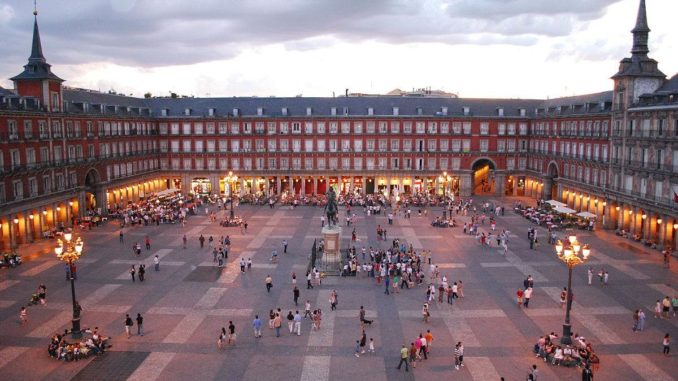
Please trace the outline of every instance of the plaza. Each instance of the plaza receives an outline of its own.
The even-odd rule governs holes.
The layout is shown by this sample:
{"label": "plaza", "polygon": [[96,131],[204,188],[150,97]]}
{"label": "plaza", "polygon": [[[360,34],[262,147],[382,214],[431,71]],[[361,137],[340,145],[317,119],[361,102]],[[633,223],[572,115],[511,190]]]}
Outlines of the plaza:
{"label": "plaza", "polygon": [[[71,327],[70,283],[64,279],[64,265],[54,255],[54,240],[20,246],[26,263],[0,272],[0,372],[5,380],[87,380],[94,379],[171,380],[199,379],[256,380],[432,380],[437,379],[482,380],[524,380],[532,364],[537,364],[540,380],[580,380],[581,369],[550,365],[535,357],[532,348],[539,336],[554,331],[560,335],[565,313],[559,302],[560,291],[567,283],[567,269],[546,241],[530,251],[526,230],[535,226],[543,239],[547,232],[512,211],[513,202],[535,203],[527,198],[474,198],[474,205],[487,202],[505,207],[505,214],[497,216],[497,231],[511,230],[507,254],[498,246],[481,247],[473,236],[464,234],[461,225],[471,218],[456,214],[457,228],[435,228],[429,223],[443,212],[439,207],[430,208],[420,217],[413,206],[410,220],[398,215],[389,226],[386,213],[368,216],[355,206],[356,248],[391,248],[391,240],[397,237],[418,251],[431,249],[432,261],[450,281],[463,280],[465,297],[450,304],[432,302],[430,323],[422,322],[421,309],[427,288],[422,285],[385,296],[384,287],[362,273],[357,277],[325,276],[321,286],[306,290],[305,275],[313,242],[320,237],[322,207],[305,207],[240,205],[235,212],[250,222],[246,232],[209,221],[202,208],[185,223],[124,227],[124,243],[119,242],[120,224],[111,220],[91,230],[77,230],[73,233],[84,240],[84,253],[78,262],[77,299],[83,308],[81,327],[98,327],[103,334],[111,337],[112,348],[96,358],[73,362],[58,361],[46,355],[50,336]],[[678,295],[676,270],[664,268],[660,257],[640,244],[599,229],[591,231],[558,231],[561,240],[571,232],[593,249],[589,261],[573,270],[572,330],[591,342],[601,361],[595,380],[673,380],[678,366],[675,356],[663,357],[661,341],[666,332],[675,338],[678,318],[652,319],[655,300]],[[266,325],[269,309],[302,311],[305,300],[324,311],[321,329],[312,332],[310,322],[302,321],[301,336],[292,335],[283,327],[280,339]],[[400,347],[430,329],[434,339],[429,357],[407,372],[397,369]],[[220,269],[214,264],[210,248],[200,249],[199,236],[230,236],[231,244],[227,267]],[[360,305],[375,322],[366,328],[367,338],[374,338],[376,353],[354,357],[355,343],[362,333],[358,318]],[[47,285],[47,304],[28,307],[28,324],[19,325],[19,311],[40,283]],[[515,293],[529,274],[536,284],[529,309],[516,307]],[[124,315],[143,314],[145,335],[127,338],[124,331]],[[237,343],[219,351],[216,344],[221,327],[227,327],[230,320],[236,325]],[[609,271],[609,285],[587,284],[587,267]],[[149,265],[145,282],[132,282],[127,269],[142,262]],[[644,332],[631,331],[633,311],[640,308],[648,315]],[[452,354],[458,340],[465,344],[464,367],[455,371]],[[257,313],[264,320],[263,337],[255,340],[251,321]],[[291,274],[295,272],[301,292],[299,307],[293,304]],[[152,246],[138,257],[130,249],[137,242],[143,245],[146,234]],[[252,269],[240,274],[239,258],[252,258]],[[376,226],[388,228],[388,241],[377,240]],[[338,309],[330,312],[330,291],[338,292]],[[268,294],[263,281],[270,273],[274,287]],[[344,228],[341,246],[350,246],[350,233]],[[153,271],[153,256],[160,257],[160,272]],[[269,261],[273,249],[278,250],[278,262]],[[288,253],[283,253],[282,240],[289,242]],[[339,210],[340,222],[347,212],[342,205]],[[479,226],[481,231],[491,231],[488,223]],[[224,218],[229,211],[221,210],[217,217]],[[189,246],[181,247],[184,234]]]}

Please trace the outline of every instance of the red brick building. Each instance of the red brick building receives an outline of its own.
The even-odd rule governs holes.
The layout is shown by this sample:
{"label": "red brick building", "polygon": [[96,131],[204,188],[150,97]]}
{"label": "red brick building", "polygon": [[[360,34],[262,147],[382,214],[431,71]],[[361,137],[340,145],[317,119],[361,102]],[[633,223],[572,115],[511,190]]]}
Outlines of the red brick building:
{"label": "red brick building", "polygon": [[[51,226],[66,224],[89,208],[109,208],[163,189],[177,188],[189,193],[228,195],[230,191],[266,195],[323,193],[332,185],[340,192],[382,193],[392,197],[403,193],[422,192],[468,196],[479,194],[516,195],[562,200],[579,212],[595,213],[606,227],[630,230],[647,240],[675,247],[678,224],[673,189],[677,182],[676,77],[668,81],[647,54],[647,25],[644,1],[640,5],[631,58],[623,60],[612,91],[551,100],[477,99],[425,96],[350,96],[331,98],[158,98],[144,99],[64,87],[44,58],[36,19],[31,54],[23,72],[12,78],[15,90],[0,90],[0,240],[4,246],[33,241]],[[230,171],[239,177],[233,185],[225,178]],[[645,181],[627,178],[638,169]],[[661,127],[662,135],[644,135],[646,122],[648,133]],[[640,128],[627,127],[636,119]]]}

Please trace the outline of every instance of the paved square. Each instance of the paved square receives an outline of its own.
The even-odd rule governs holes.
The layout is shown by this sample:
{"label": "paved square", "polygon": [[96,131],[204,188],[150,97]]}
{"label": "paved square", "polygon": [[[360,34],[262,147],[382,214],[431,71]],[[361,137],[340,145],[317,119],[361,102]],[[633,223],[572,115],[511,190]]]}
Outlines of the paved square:
{"label": "paved square", "polygon": [[[383,287],[367,276],[323,279],[323,285],[307,291],[304,276],[313,239],[320,237],[320,207],[261,207],[242,205],[236,212],[249,220],[249,230],[243,234],[239,228],[224,228],[208,222],[202,210],[183,227],[172,225],[125,228],[125,243],[118,243],[118,225],[112,221],[92,231],[77,232],[85,241],[85,252],[78,264],[77,297],[83,307],[82,327],[98,327],[112,339],[113,348],[104,356],[72,363],[59,362],[48,357],[46,352],[49,336],[70,326],[70,286],[64,276],[64,267],[52,254],[38,255],[16,269],[0,270],[0,372],[5,380],[43,379],[76,380],[102,379],[159,380],[213,379],[254,380],[438,380],[443,379],[476,380],[525,380],[529,365],[537,363],[542,380],[580,380],[580,370],[553,366],[536,361],[530,349],[541,334],[561,330],[564,314],[559,302],[560,291],[567,281],[567,270],[547,244],[530,251],[525,235],[531,224],[506,208],[506,215],[498,217],[497,229],[511,229],[508,254],[496,247],[482,247],[460,228],[440,229],[429,226],[432,216],[442,214],[438,208],[431,209],[428,217],[397,218],[391,226],[384,215],[368,216],[356,207],[357,247],[389,248],[391,238],[401,238],[416,249],[431,249],[433,262],[452,281],[463,280],[465,297],[451,305],[432,303],[430,323],[422,323],[421,306],[425,299],[425,287],[401,290],[398,294],[385,295]],[[678,318],[652,319],[654,301],[666,295],[678,295],[677,271],[662,268],[660,255],[607,232],[576,232],[581,241],[591,245],[593,252],[590,262],[574,269],[572,322],[574,331],[589,339],[602,361],[596,380],[674,380],[678,366],[677,358],[661,356],[661,339],[666,332],[678,337]],[[320,330],[313,332],[307,318],[302,323],[301,336],[289,334],[285,318],[279,339],[268,326],[268,310],[302,311],[305,299],[324,311]],[[429,329],[435,337],[429,358],[407,372],[397,370],[399,347]],[[233,241],[227,267],[220,269],[213,265],[211,249],[198,247],[199,234],[216,238],[229,235]],[[362,304],[374,323],[366,328],[367,337],[375,340],[376,352],[354,357],[356,340],[360,340],[359,309]],[[40,283],[47,284],[48,304],[28,307],[29,321],[25,326],[18,325],[18,312]],[[517,308],[514,294],[528,274],[535,278],[535,290],[529,309]],[[144,315],[145,336],[124,337],[124,313]],[[230,320],[236,325],[237,344],[218,351],[216,342],[221,327],[227,327]],[[604,268],[610,273],[609,285],[586,284],[587,267]],[[647,315],[646,330],[637,334],[631,331],[632,312],[641,307]],[[452,349],[458,340],[465,344],[465,368],[453,370]],[[130,265],[147,264],[146,282],[132,282],[128,272]],[[137,258],[130,249],[135,242],[141,242],[148,233],[154,246]],[[251,322],[256,313],[263,319],[263,338],[254,339]],[[296,272],[301,293],[299,307],[293,304],[291,274]],[[332,288],[339,293],[338,311],[330,311],[329,298]],[[387,226],[389,241],[376,240],[376,225]],[[240,258],[252,258],[252,269],[243,274],[238,265]],[[54,242],[47,241],[23,249],[28,253],[42,251]],[[269,273],[273,278],[273,289],[268,294],[263,281]],[[153,255],[160,256],[160,271],[153,271]],[[350,245],[350,234],[346,228],[341,247]],[[270,263],[271,250],[278,249],[278,263]],[[289,241],[288,254],[282,251],[282,240]],[[188,236],[188,248],[182,249],[182,235]],[[455,216],[459,223],[467,222],[469,217]],[[490,200],[509,206],[511,200]],[[482,232],[490,230],[489,225],[481,225]]]}

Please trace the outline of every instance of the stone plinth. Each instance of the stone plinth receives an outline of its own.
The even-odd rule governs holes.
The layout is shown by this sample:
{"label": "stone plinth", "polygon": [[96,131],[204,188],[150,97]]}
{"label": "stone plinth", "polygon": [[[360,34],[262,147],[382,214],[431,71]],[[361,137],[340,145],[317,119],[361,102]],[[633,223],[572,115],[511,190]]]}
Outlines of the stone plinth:
{"label": "stone plinth", "polygon": [[322,233],[324,241],[324,248],[323,261],[326,265],[335,264],[339,264],[341,259],[340,250],[340,244],[342,228],[338,226],[332,226],[331,228],[325,227],[322,229]]}

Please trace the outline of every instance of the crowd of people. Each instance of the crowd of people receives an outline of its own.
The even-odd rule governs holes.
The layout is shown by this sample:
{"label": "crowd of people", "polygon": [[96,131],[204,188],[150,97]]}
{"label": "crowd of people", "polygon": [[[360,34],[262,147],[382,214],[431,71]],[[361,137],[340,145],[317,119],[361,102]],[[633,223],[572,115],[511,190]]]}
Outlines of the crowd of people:
{"label": "crowd of people", "polygon": [[99,333],[99,328],[95,326],[94,330],[86,329],[82,332],[89,337],[73,342],[68,342],[67,337],[70,333],[67,329],[63,334],[56,334],[52,336],[48,349],[48,353],[51,357],[65,362],[76,361],[87,358],[92,355],[99,355],[103,353],[112,346],[109,342],[110,338]]}

